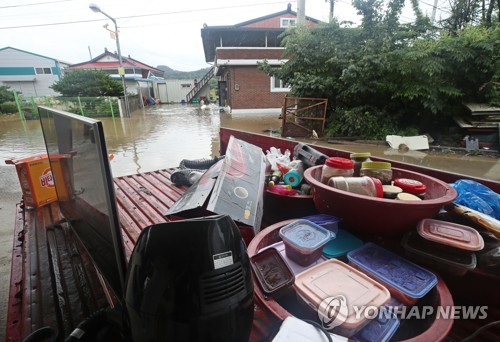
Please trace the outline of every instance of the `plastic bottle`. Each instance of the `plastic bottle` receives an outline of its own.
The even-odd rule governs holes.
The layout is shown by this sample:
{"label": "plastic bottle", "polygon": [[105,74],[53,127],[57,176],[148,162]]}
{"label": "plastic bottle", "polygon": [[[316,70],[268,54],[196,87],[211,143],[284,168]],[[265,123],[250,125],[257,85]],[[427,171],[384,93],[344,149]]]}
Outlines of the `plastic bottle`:
{"label": "plastic bottle", "polygon": [[363,152],[365,153],[354,153],[350,154],[350,159],[353,160],[354,164],[354,174],[352,174],[356,177],[360,176],[360,172],[361,166],[363,162],[371,161],[370,156],[371,158],[371,153],[367,152]]}
{"label": "plastic bottle", "polygon": [[349,177],[337,176],[335,177],[331,177],[328,182],[327,185],[331,186],[337,189],[372,197],[376,197],[383,198],[383,189],[381,181],[376,178],[372,178],[367,176],[359,177]]}
{"label": "plastic bottle", "polygon": [[283,177],[284,183],[290,185],[295,188],[299,186],[302,181],[304,172],[304,169],[303,162],[299,160],[295,160],[290,163],[291,168]]}
{"label": "plastic bottle", "polygon": [[336,157],[331,157],[326,160],[324,165],[322,169],[321,182],[327,184],[329,179],[332,177],[339,176],[349,177],[353,176],[354,170],[353,168],[354,164],[352,160],[344,158]]}
{"label": "plastic bottle", "polygon": [[294,149],[294,158],[301,160],[304,164],[306,168],[318,165],[324,164],[328,156],[303,143],[298,142]]}

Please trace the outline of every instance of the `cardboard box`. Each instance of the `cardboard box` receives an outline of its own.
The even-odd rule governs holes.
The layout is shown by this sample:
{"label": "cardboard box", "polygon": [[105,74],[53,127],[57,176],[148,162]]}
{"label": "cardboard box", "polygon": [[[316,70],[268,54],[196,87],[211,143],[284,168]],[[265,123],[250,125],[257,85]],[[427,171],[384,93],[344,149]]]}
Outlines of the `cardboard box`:
{"label": "cardboard box", "polygon": [[26,206],[33,208],[39,207],[58,200],[57,197],[54,180],[50,166],[49,160],[47,154],[41,154],[25,158],[6,160],[6,164],[12,164],[16,166],[16,169],[23,193],[23,198]]}

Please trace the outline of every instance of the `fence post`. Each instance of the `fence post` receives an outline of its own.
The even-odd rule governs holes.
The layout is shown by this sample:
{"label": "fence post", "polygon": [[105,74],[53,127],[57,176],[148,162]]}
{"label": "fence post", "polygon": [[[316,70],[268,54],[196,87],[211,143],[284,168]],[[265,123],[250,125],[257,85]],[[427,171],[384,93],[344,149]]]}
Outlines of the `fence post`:
{"label": "fence post", "polygon": [[83,109],[81,102],[80,96],[78,96],[78,101],[81,114],[81,115],[85,117]]}
{"label": "fence post", "polygon": [[108,100],[110,105],[111,115],[112,113],[112,117],[114,120],[114,114],[113,105],[111,97],[108,96]]}

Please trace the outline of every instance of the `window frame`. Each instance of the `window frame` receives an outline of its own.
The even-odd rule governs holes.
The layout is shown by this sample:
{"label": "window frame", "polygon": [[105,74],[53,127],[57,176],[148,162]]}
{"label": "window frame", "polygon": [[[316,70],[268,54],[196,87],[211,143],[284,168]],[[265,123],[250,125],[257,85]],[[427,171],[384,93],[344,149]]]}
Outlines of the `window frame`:
{"label": "window frame", "polygon": [[[296,22],[297,22],[296,18],[280,18],[280,28],[285,28],[292,27],[296,26]],[[284,23],[287,22],[287,24]],[[292,23],[293,21],[293,25]]]}
{"label": "window frame", "polygon": [[48,67],[34,67],[36,76],[37,75],[53,75],[52,70],[52,68]]}
{"label": "window frame", "polygon": [[[288,92],[292,89],[289,87],[285,87],[285,85],[282,80],[274,76],[271,76],[270,79],[270,91],[273,92]],[[277,87],[275,86],[277,78],[279,80],[281,87]]]}

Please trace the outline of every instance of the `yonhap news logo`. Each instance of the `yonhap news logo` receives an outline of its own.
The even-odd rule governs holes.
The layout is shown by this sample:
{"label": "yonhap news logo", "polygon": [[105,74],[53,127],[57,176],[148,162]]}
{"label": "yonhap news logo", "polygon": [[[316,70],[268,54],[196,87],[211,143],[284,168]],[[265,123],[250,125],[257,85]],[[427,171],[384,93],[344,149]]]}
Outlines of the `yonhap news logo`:
{"label": "yonhap news logo", "polygon": [[325,298],[320,304],[317,310],[318,316],[324,328],[329,331],[345,323],[348,317],[352,317],[356,320],[365,319],[371,320],[376,318],[381,319],[389,319],[397,317],[401,320],[425,320],[434,317],[434,319],[486,319],[488,316],[488,306],[430,306],[426,305],[422,306],[383,306],[379,307],[375,306],[349,306],[346,297],[342,295],[338,295]]}

